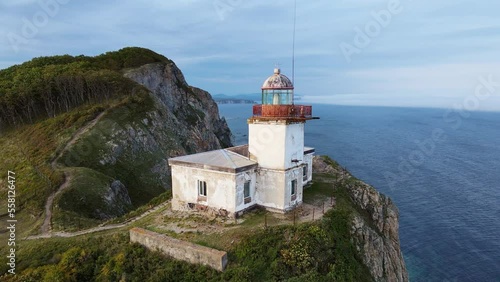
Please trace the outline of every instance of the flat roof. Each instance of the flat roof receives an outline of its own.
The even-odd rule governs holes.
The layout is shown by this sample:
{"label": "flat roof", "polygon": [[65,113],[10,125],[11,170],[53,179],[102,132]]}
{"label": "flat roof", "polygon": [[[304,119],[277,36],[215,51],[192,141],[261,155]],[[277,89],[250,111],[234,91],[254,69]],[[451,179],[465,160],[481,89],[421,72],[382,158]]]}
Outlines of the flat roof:
{"label": "flat roof", "polygon": [[[179,165],[203,169],[226,172],[237,173],[257,167],[258,163],[247,158],[248,152],[248,144],[239,146],[194,154],[183,156],[175,157],[168,160],[169,165]],[[304,154],[311,154],[315,152],[315,149],[311,147],[304,147]]]}
{"label": "flat roof", "polygon": [[168,159],[169,165],[179,165],[211,170],[236,173],[243,171],[245,171],[257,166],[257,162],[253,161],[246,157],[231,151],[228,149],[221,149],[217,150],[194,154],[172,158]]}

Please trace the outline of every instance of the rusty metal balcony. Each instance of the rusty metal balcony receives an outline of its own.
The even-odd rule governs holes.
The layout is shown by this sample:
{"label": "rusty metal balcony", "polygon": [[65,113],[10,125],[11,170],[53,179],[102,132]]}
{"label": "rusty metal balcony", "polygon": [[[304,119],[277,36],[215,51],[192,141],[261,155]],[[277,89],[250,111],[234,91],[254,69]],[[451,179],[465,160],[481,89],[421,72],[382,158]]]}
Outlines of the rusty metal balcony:
{"label": "rusty metal balcony", "polygon": [[262,117],[263,118],[272,118],[295,119],[313,119],[312,114],[312,106],[298,105],[253,105],[253,117],[256,118]]}

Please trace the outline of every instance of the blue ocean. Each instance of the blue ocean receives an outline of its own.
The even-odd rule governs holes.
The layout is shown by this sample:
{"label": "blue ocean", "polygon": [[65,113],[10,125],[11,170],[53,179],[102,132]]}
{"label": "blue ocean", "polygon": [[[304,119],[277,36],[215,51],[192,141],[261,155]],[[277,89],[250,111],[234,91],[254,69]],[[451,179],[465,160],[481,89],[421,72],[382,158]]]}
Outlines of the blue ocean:
{"label": "blue ocean", "polygon": [[[500,113],[490,112],[455,112],[443,109],[337,106],[331,105],[313,105],[313,114],[321,119],[306,122],[306,145],[315,147],[317,154],[329,155],[359,178],[372,185],[395,201],[400,211],[400,240],[411,281],[500,281]],[[246,144],[248,131],[246,120],[252,114],[252,105],[219,105],[221,115],[225,117],[233,133],[235,144]]]}

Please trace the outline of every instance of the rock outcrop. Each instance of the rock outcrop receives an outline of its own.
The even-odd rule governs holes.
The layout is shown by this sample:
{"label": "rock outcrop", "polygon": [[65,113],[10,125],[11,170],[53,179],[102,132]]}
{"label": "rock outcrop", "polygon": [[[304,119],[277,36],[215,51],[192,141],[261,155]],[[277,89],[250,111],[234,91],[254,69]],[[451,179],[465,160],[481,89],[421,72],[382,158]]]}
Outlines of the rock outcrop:
{"label": "rock outcrop", "polygon": [[182,73],[172,61],[167,63],[158,63],[146,65],[126,72],[125,76],[133,80],[149,89],[159,102],[164,107],[171,113],[175,123],[176,135],[185,139],[185,148],[188,153],[200,152],[202,150],[209,150],[218,149],[222,147],[227,147],[231,145],[230,131],[224,118],[220,118],[217,105],[209,93],[201,89],[194,87],[188,85]]}
{"label": "rock outcrop", "polygon": [[137,83],[136,94],[129,97],[128,100],[108,110],[95,125],[79,137],[77,141],[62,156],[59,161],[64,167],[86,167],[110,177],[122,183],[127,188],[133,207],[141,205],[169,189],[171,184],[170,171],[167,161],[170,157],[206,151],[231,146],[231,134],[225,120],[219,116],[218,108],[208,92],[188,85],[182,73],[172,61],[166,61],[157,63],[147,64],[137,68],[127,70],[124,76]]}
{"label": "rock outcrop", "polygon": [[122,215],[127,212],[130,208],[132,204],[126,188],[119,180],[116,180],[111,183],[109,188],[107,192],[104,196],[105,201],[114,207],[115,214],[102,217],[104,219],[111,218],[117,215]]}
{"label": "rock outcrop", "polygon": [[399,215],[397,208],[390,198],[378,192],[371,186],[354,178],[348,171],[341,167],[329,158],[316,156],[313,162],[313,169],[315,173],[327,173],[335,176],[337,183],[343,184],[346,188],[348,195],[357,211],[353,214],[351,229],[352,239],[364,263],[369,269],[371,274],[376,281],[408,281],[408,274],[400,248],[399,235],[398,233],[399,223],[398,219]]}

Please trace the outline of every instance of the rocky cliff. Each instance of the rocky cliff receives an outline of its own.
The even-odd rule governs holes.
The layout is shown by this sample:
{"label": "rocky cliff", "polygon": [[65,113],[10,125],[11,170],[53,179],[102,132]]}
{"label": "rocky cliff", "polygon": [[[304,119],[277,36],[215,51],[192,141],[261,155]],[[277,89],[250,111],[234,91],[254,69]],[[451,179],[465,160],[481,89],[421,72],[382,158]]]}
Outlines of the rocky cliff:
{"label": "rocky cliff", "polygon": [[391,199],[375,190],[373,187],[353,177],[349,172],[327,157],[315,157],[313,164],[313,169],[315,173],[323,173],[335,176],[335,187],[344,187],[355,211],[352,214],[352,222],[351,229],[352,239],[365,265],[368,267],[371,274],[376,281],[408,281],[408,275],[400,248],[399,236],[398,231],[399,223],[398,219],[399,213],[397,208]]}
{"label": "rocky cliff", "polygon": [[184,147],[188,153],[200,152],[202,150],[210,150],[231,146],[230,131],[224,118],[220,118],[217,105],[208,92],[188,85],[182,73],[172,61],[168,63],[160,63],[150,64],[126,72],[125,76],[148,88],[162,107],[172,114],[173,124],[176,136],[185,138]]}
{"label": "rocky cliff", "polygon": [[[217,149],[231,145],[231,135],[225,120],[219,116],[218,108],[208,92],[188,85],[182,73],[172,61],[166,61],[144,65],[140,67],[127,70],[123,76],[139,84],[134,90],[135,93],[124,101],[103,112],[101,116],[92,127],[84,131],[66,150],[59,159],[59,165],[68,168],[84,167],[108,176],[122,184],[127,190],[133,206],[137,207],[170,188],[170,169],[167,163],[169,157]],[[71,193],[72,189],[68,189],[66,193]],[[106,197],[111,200],[117,197]],[[94,177],[88,173],[89,178]]]}

